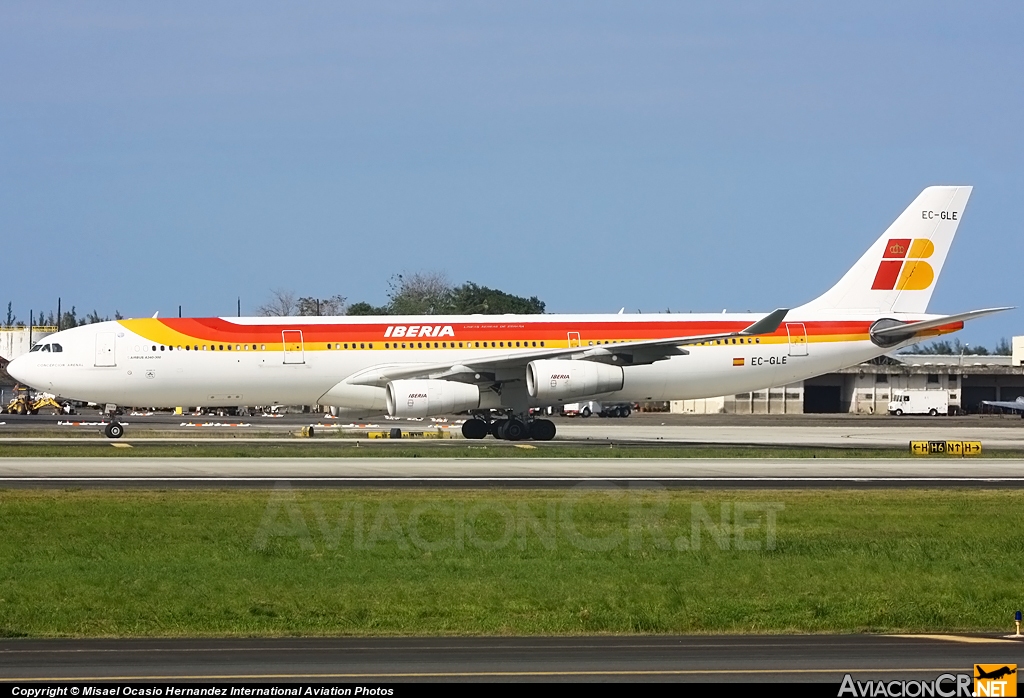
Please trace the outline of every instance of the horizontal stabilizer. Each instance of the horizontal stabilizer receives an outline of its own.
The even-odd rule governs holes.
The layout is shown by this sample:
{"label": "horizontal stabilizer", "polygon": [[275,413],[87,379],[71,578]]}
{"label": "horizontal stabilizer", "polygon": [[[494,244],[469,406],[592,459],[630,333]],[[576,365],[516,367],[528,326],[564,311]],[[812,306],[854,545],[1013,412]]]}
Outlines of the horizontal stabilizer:
{"label": "horizontal stabilizer", "polygon": [[904,335],[909,338],[921,332],[955,323],[962,322],[995,313],[1013,309],[1011,306],[978,310],[947,316],[919,322],[893,324],[883,327],[872,328],[871,333],[873,337],[895,337]]}

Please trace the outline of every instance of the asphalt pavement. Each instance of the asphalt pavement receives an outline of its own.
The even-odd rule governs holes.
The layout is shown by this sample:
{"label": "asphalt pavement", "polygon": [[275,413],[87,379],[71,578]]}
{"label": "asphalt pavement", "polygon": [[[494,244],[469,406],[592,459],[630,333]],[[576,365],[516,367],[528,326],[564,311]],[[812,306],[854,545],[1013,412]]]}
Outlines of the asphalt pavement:
{"label": "asphalt pavement", "polygon": [[974,663],[1024,664],[1024,643],[999,637],[943,635],[909,637],[852,635],[627,636],[520,638],[397,638],[106,640],[0,640],[0,680],[151,681],[315,681],[332,682],[461,681],[651,681],[754,682],[793,681],[839,683],[848,672],[857,680],[934,679],[942,673],[972,673]]}

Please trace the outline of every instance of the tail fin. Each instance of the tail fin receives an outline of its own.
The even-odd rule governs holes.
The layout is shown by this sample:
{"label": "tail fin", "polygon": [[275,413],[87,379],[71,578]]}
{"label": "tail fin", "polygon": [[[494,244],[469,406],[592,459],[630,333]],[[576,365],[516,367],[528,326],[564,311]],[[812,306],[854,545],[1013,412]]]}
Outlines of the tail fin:
{"label": "tail fin", "polygon": [[929,301],[972,190],[970,186],[934,186],[926,188],[833,288],[800,309],[906,313],[926,313]]}

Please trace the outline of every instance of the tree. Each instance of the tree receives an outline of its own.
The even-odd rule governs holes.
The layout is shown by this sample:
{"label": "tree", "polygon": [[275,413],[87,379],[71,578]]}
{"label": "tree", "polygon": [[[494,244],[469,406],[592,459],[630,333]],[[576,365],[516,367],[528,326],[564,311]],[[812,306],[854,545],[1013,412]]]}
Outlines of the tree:
{"label": "tree", "polygon": [[348,315],[420,315],[443,314],[542,314],[546,304],[535,296],[527,298],[517,296],[468,281],[454,288],[444,274],[436,272],[421,272],[410,275],[396,275],[389,280],[388,302],[385,306],[377,307],[365,302],[355,303],[346,310]]}
{"label": "tree", "polygon": [[9,327],[14,326],[17,321],[17,317],[13,314],[12,309],[12,302],[9,302],[7,308],[7,314],[6,319],[5,326]]}
{"label": "tree", "polygon": [[1008,356],[1012,354],[1012,348],[1010,343],[1007,338],[1004,337],[998,342],[993,351],[993,355]]}
{"label": "tree", "polygon": [[346,298],[340,295],[336,295],[326,299],[320,299],[312,297],[303,297],[298,299],[297,305],[298,315],[303,316],[336,316],[345,314],[346,306]]}
{"label": "tree", "polygon": [[519,314],[540,314],[544,312],[545,304],[535,296],[528,299],[512,295],[499,290],[488,288],[471,282],[467,282],[452,290],[451,295],[452,312],[456,314],[504,314],[508,313]]}
{"label": "tree", "polygon": [[366,302],[358,302],[347,307],[346,314],[352,316],[362,316],[385,315],[389,314],[389,309],[386,305],[381,307],[373,306]]}
{"label": "tree", "polygon": [[298,305],[294,293],[288,290],[280,289],[273,289],[271,292],[271,299],[266,303],[257,308],[258,315],[263,316],[293,316],[297,314]]}
{"label": "tree", "polygon": [[452,298],[453,290],[445,275],[438,272],[421,272],[408,276],[398,275],[391,278],[389,283],[390,315],[420,315],[452,313]]}
{"label": "tree", "polygon": [[936,340],[928,344],[910,347],[900,351],[900,353],[929,355],[989,355],[988,349],[981,345],[973,346],[962,344],[958,338],[951,342],[948,340]]}

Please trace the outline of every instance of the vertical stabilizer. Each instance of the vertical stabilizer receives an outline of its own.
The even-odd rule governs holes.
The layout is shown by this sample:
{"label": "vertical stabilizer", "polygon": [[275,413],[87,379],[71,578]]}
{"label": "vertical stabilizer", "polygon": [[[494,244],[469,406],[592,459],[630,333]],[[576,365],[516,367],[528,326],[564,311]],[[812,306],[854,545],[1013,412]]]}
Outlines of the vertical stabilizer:
{"label": "vertical stabilizer", "polygon": [[892,313],[925,313],[938,278],[972,190],[970,186],[935,186],[925,189],[833,288],[801,308],[809,310],[829,310]]}

